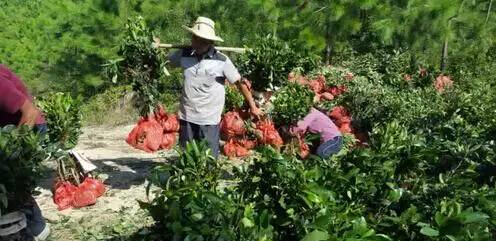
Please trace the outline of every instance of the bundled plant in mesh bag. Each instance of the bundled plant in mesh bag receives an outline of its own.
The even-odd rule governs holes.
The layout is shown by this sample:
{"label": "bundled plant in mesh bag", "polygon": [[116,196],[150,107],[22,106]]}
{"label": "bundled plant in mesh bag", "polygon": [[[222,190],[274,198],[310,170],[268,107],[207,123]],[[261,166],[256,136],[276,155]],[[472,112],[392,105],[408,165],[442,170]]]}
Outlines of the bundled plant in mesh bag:
{"label": "bundled plant in mesh bag", "polygon": [[81,130],[82,126],[82,101],[81,97],[73,98],[70,94],[58,92],[59,93],[51,93],[40,98],[38,105],[44,114],[47,122],[48,132],[48,140],[49,144],[55,144],[64,149],[69,149],[75,147],[82,132]]}
{"label": "bundled plant in mesh bag", "polygon": [[289,125],[294,124],[298,121],[302,119],[309,113],[312,106],[314,102],[314,94],[311,89],[306,86],[301,85],[293,83],[289,83],[288,85],[282,88],[275,94],[273,103],[273,107],[272,111],[270,115],[273,119],[276,125]]}
{"label": "bundled plant in mesh bag", "polygon": [[242,108],[244,104],[244,98],[241,92],[237,90],[236,86],[234,85],[226,85],[225,90],[226,90],[225,105],[224,112],[232,111],[234,110],[238,110]]}
{"label": "bundled plant in mesh bag", "polygon": [[0,128],[0,185],[4,187],[0,196],[1,205],[0,206],[1,213],[6,213],[10,211],[17,210],[30,196],[35,187],[36,179],[40,176],[41,162],[47,158],[47,153],[40,144],[40,136],[27,126],[18,127],[11,125]]}
{"label": "bundled plant in mesh bag", "polygon": [[110,78],[116,83],[122,78],[125,82],[130,82],[135,93],[135,105],[142,116],[146,116],[153,112],[159,102],[161,94],[159,91],[161,80],[165,75],[164,68],[166,62],[166,55],[154,46],[154,36],[152,31],[147,27],[146,22],[141,16],[128,19],[126,26],[126,33],[124,37],[123,42],[118,51],[119,59],[113,60],[106,64],[106,71]]}

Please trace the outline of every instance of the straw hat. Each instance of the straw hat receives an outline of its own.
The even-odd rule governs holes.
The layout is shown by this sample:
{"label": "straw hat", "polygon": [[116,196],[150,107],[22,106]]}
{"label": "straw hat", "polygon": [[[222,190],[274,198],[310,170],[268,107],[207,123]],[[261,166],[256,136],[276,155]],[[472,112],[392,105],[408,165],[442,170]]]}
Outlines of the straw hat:
{"label": "straw hat", "polygon": [[182,27],[193,34],[201,38],[210,40],[215,41],[223,42],[223,39],[215,35],[215,25],[214,21],[208,18],[204,17],[198,17],[194,24],[191,28],[183,25]]}

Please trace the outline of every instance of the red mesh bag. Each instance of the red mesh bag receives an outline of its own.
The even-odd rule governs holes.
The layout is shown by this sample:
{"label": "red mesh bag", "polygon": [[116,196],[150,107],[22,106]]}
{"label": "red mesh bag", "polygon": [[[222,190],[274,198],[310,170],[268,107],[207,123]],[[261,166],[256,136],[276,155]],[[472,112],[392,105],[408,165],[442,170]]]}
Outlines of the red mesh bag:
{"label": "red mesh bag", "polygon": [[249,155],[249,151],[238,143],[232,139],[231,139],[223,146],[223,150],[225,155],[230,158],[239,157],[244,157]]}
{"label": "red mesh bag", "polygon": [[319,75],[316,79],[310,80],[308,83],[309,87],[316,93],[320,93],[324,90],[325,86],[325,78],[323,75]]}
{"label": "red mesh bag", "polygon": [[178,132],[179,130],[179,122],[177,116],[174,114],[170,114],[166,113],[163,107],[159,106],[157,111],[153,114],[156,120],[163,128],[165,133],[174,132]]}
{"label": "red mesh bag", "polygon": [[322,92],[324,93],[321,93],[320,97],[322,98],[320,99],[329,100],[333,100],[334,98],[334,97],[331,93],[327,92]]}
{"label": "red mesh bag", "polygon": [[255,148],[257,144],[256,140],[255,140],[242,139],[237,141],[241,146],[249,150],[253,149]]}
{"label": "red mesh bag", "polygon": [[351,123],[351,118],[347,116],[345,116],[340,119],[338,119],[334,120],[334,123],[339,127],[343,126],[344,125],[350,125]]}
{"label": "red mesh bag", "polygon": [[334,97],[338,96],[347,91],[347,87],[343,85],[339,86],[333,86],[327,89],[326,88],[326,93],[327,92],[331,93]]}
{"label": "red mesh bag", "polygon": [[72,206],[74,194],[77,189],[78,188],[69,182],[60,182],[60,181],[55,184],[54,194],[53,196],[54,202],[57,206],[59,210],[63,210],[71,207]]}
{"label": "red mesh bag", "polygon": [[348,111],[342,106],[337,106],[333,108],[329,114],[328,114],[331,119],[336,120],[340,120],[344,117],[348,117],[350,116]]}
{"label": "red mesh bag", "polygon": [[352,133],[352,129],[350,124],[348,123],[341,125],[339,129],[341,133],[346,134]]}
{"label": "red mesh bag", "polygon": [[259,139],[260,143],[267,145],[271,145],[276,147],[280,147],[283,145],[283,141],[281,137],[275,128],[274,124],[269,120],[259,120],[256,125],[256,129],[261,132],[261,136],[259,136]]}
{"label": "red mesh bag", "polygon": [[176,143],[176,133],[164,133],[163,136],[162,142],[160,146],[161,149],[165,149],[167,150],[173,148]]}
{"label": "red mesh bag", "polygon": [[310,149],[308,145],[309,144],[306,144],[302,138],[299,138],[298,143],[299,141],[299,146],[300,150],[299,154],[300,158],[305,159],[307,158],[310,153]]}
{"label": "red mesh bag", "polygon": [[226,139],[230,139],[235,137],[238,136],[244,135],[246,132],[245,124],[238,112],[231,111],[224,114],[220,124],[220,130],[223,138]]}
{"label": "red mesh bag", "polygon": [[338,96],[340,94],[338,88],[335,86],[331,87],[327,90],[334,96]]}
{"label": "red mesh bag", "polygon": [[104,184],[99,180],[89,177],[88,177],[79,185],[79,189],[83,189],[92,191],[95,195],[95,197],[99,197],[103,195],[105,193],[106,189]]}
{"label": "red mesh bag", "polygon": [[453,81],[450,78],[450,77],[443,75],[439,75],[436,79],[434,83],[435,88],[438,93],[440,93],[444,92],[445,88],[448,88],[452,86],[453,85]]}
{"label": "red mesh bag", "polygon": [[157,151],[160,147],[163,137],[163,127],[157,122],[155,118],[146,118],[142,117],[133,129],[129,134],[126,140],[127,143],[135,148],[148,152],[153,152]]}
{"label": "red mesh bag", "polygon": [[74,196],[72,206],[78,208],[89,206],[95,204],[97,198],[94,191],[83,186],[81,186],[77,188],[78,189],[74,192]]}
{"label": "red mesh bag", "polygon": [[162,124],[163,127],[165,132],[169,133],[170,132],[179,132],[180,124],[179,126],[179,121],[176,115],[174,114],[167,114],[168,117],[166,122]]}
{"label": "red mesh bag", "polygon": [[322,83],[316,80],[312,80],[309,82],[309,86],[315,93],[319,93],[323,90],[324,86]]}

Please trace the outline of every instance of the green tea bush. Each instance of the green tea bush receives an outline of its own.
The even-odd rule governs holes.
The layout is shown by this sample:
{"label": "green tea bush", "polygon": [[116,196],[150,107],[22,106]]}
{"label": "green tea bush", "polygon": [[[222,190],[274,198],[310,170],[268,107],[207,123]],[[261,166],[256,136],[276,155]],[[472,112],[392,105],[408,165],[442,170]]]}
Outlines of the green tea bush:
{"label": "green tea bush", "polygon": [[240,59],[239,68],[242,75],[252,81],[252,86],[255,91],[262,91],[273,90],[286,84],[289,74],[293,69],[300,68],[305,72],[312,70],[318,65],[319,57],[309,55],[308,51],[299,47],[293,42],[286,42],[270,35],[264,37],[260,37],[251,49],[244,55]]}
{"label": "green tea bush", "polygon": [[82,102],[81,98],[72,98],[70,94],[62,93],[52,93],[40,98],[38,104],[45,116],[48,127],[48,139],[49,143],[60,145],[61,148],[68,149],[75,147],[81,133],[82,123]]}
{"label": "green tea bush", "polygon": [[150,183],[160,188],[155,197],[150,203],[141,202],[141,207],[149,211],[152,216],[158,223],[161,232],[160,239],[172,240],[272,240],[271,227],[269,223],[270,216],[267,211],[256,210],[253,204],[246,202],[240,194],[233,192],[231,188],[225,186],[221,179],[223,164],[213,157],[206,142],[197,143],[193,141],[187,145],[186,149],[180,152],[180,159],[170,164],[164,164],[157,167],[151,173]]}
{"label": "green tea bush", "polygon": [[164,66],[166,62],[165,54],[154,46],[154,34],[147,26],[145,20],[141,17],[129,18],[126,27],[126,33],[123,39],[123,42],[118,51],[119,59],[113,60],[106,64],[106,73],[110,79],[115,83],[120,82],[125,84],[130,83],[136,95],[134,103],[141,116],[146,116],[154,111],[160,100],[160,95],[159,86],[164,75]]}
{"label": "green tea bush", "polygon": [[284,87],[278,90],[274,96],[273,106],[273,110],[270,114],[276,125],[289,125],[294,124],[305,117],[309,113],[312,106],[313,106],[315,93],[311,89],[306,86],[301,85],[297,84],[289,84]]}
{"label": "green tea bush", "polygon": [[228,85],[226,86],[225,87],[226,94],[225,101],[225,105],[224,109],[225,111],[229,111],[236,110],[242,108],[245,103],[244,97],[240,91],[238,90],[236,86]]}
{"label": "green tea bush", "polygon": [[41,162],[47,157],[47,153],[40,144],[41,140],[40,136],[28,127],[24,126],[18,128],[14,126],[11,125],[0,128],[0,173],[2,173],[0,176],[0,214],[16,210],[29,199],[35,187],[35,181],[40,173]]}

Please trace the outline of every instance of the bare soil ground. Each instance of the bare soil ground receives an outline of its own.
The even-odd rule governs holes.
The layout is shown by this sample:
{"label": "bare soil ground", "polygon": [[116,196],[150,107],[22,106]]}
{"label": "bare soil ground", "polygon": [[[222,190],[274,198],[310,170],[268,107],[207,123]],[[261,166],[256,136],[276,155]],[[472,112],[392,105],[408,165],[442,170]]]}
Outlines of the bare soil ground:
{"label": "bare soil ground", "polygon": [[146,232],[146,227],[153,226],[153,221],[144,211],[140,209],[137,200],[147,200],[145,189],[147,183],[146,178],[153,167],[161,162],[166,162],[175,155],[174,151],[150,154],[131,148],[124,140],[133,126],[108,127],[85,127],[78,145],[75,149],[89,158],[98,168],[97,173],[99,178],[103,180],[107,187],[107,191],[105,195],[99,198],[95,205],[79,209],[71,209],[59,211],[53,201],[51,190],[53,181],[56,175],[55,171],[55,163],[47,163],[47,175],[39,183],[35,197],[45,217],[51,225],[52,232],[49,240],[62,240],[66,241],[77,240],[127,240],[126,237],[139,231]]}

